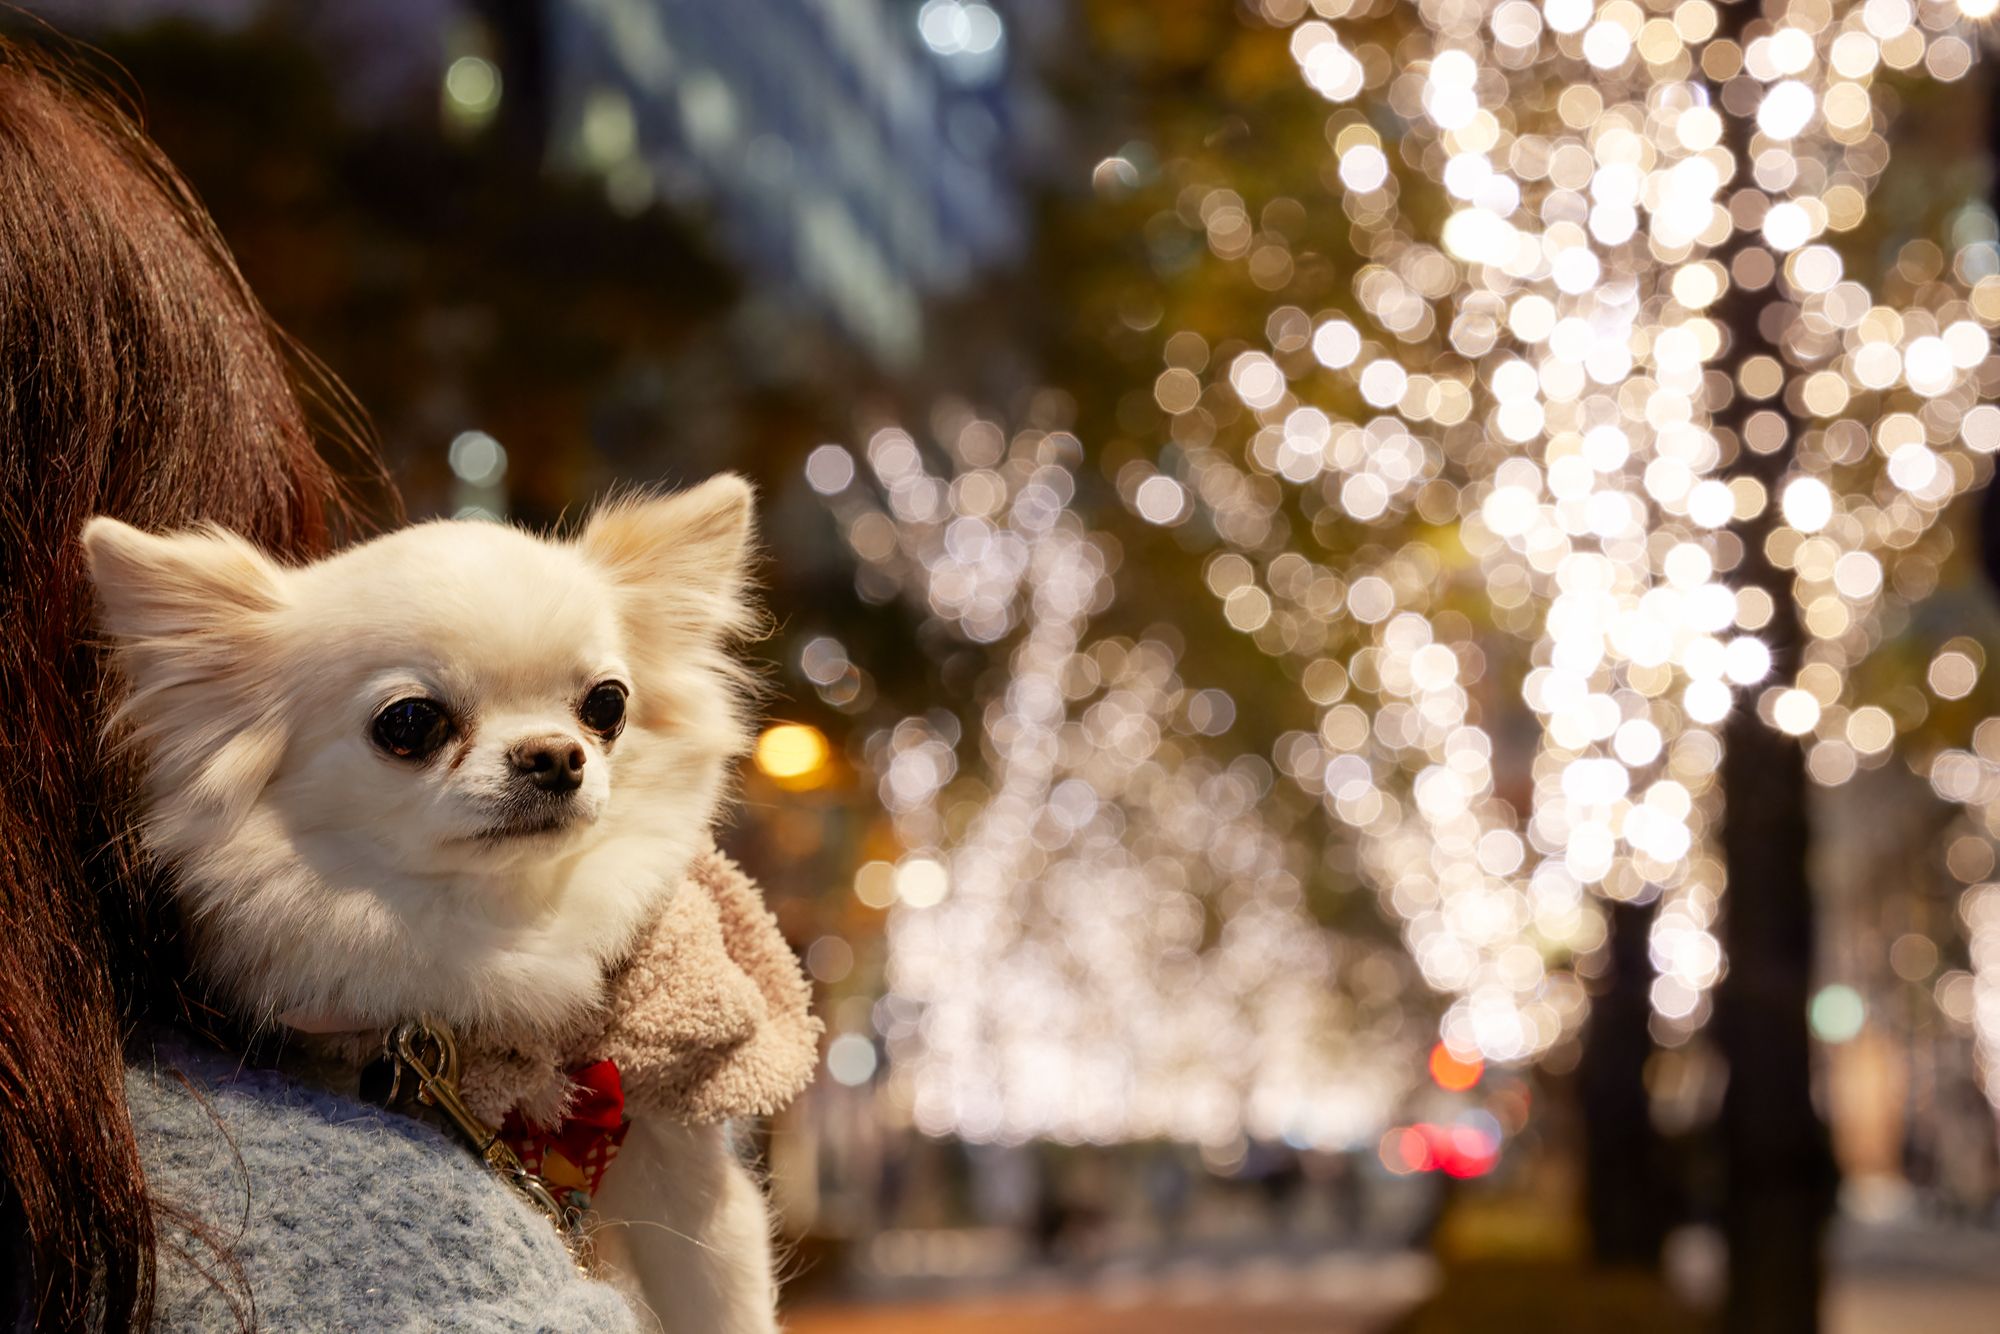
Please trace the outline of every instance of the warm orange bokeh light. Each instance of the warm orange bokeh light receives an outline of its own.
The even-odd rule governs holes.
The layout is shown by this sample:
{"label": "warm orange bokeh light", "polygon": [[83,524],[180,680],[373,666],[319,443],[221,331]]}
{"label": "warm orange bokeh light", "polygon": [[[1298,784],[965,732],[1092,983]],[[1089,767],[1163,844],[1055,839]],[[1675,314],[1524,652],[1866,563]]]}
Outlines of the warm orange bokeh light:
{"label": "warm orange bokeh light", "polygon": [[1439,1087],[1449,1092],[1464,1092],[1476,1086],[1483,1074],[1484,1063],[1478,1059],[1464,1060],[1456,1056],[1441,1042],[1432,1048],[1429,1060],[1430,1074]]}
{"label": "warm orange bokeh light", "polygon": [[805,724],[779,723],[766,729],[755,744],[754,759],[759,769],[785,787],[799,789],[814,787],[824,780],[831,751],[825,737],[817,728]]}

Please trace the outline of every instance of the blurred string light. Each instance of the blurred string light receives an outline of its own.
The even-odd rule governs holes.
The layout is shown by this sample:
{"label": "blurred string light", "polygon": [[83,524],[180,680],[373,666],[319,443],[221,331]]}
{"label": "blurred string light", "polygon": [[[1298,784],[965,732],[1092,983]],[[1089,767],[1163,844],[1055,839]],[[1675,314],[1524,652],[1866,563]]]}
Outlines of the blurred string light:
{"label": "blurred string light", "polygon": [[823,701],[844,712],[857,713],[869,707],[876,699],[873,678],[850,659],[846,649],[836,637],[822,635],[810,639],[799,653],[799,670]]}
{"label": "blurred string light", "polygon": [[446,68],[442,84],[442,107],[448,123],[467,130],[475,130],[488,124],[498,112],[502,95],[502,77],[498,66],[481,55],[467,54],[453,59]]}
{"label": "blurred string light", "polygon": [[1974,887],[1961,900],[1961,914],[1968,932],[1971,973],[1953,972],[1940,979],[1933,992],[1939,1008],[1948,1018],[1973,1029],[1980,1077],[1989,1102],[2000,1107],[2000,885],[1986,883]]}
{"label": "blurred string light", "polygon": [[454,436],[447,448],[446,461],[454,477],[453,496],[453,518],[496,520],[505,517],[509,508],[505,483],[508,467],[507,450],[491,435],[481,430],[466,430]]}
{"label": "blurred string light", "polygon": [[[1966,935],[1970,972],[1948,971],[1931,983],[1931,994],[1938,1010],[1949,1022],[1972,1031],[1977,1055],[1977,1072],[1989,1101],[2000,1108],[2000,883],[1995,883],[1995,842],[2000,840],[2000,717],[1990,717],[1975,726],[1968,749],[1943,749],[1929,759],[1928,778],[1939,797],[1965,805],[1967,819],[1947,844],[1946,867],[1953,877],[1969,886],[1959,902],[1959,915]],[[1969,692],[1973,681],[1959,675],[1975,676],[1983,666],[1984,652],[1970,639],[1955,639],[1940,650],[1926,675],[1932,691],[1950,699]],[[1891,963],[1898,975],[1914,982],[1928,982],[1940,956],[1936,944],[1923,936],[1905,936],[1892,948]]]}
{"label": "blurred string light", "polygon": [[[1454,1062],[1529,1060],[1576,1027],[1585,999],[1566,962],[1603,941],[1600,901],[1656,898],[1653,1007],[1668,1033],[1700,1024],[1725,961],[1713,929],[1725,885],[1714,846],[1723,722],[1739,708],[1803,739],[1812,778],[1833,785],[1889,758],[1897,726],[1885,709],[1848,699],[1848,672],[1881,638],[1885,615],[1935,584],[1944,507],[1987,475],[2000,438],[1989,330],[2000,317],[2000,229],[1977,201],[1958,211],[1950,249],[1913,239],[1873,290],[1849,273],[1837,242],[1860,226],[1887,163],[1885,77],[1962,78],[1974,51],[1959,9],[1926,1],[1802,2],[1730,39],[1708,0],[1651,12],[1629,1],[1318,0],[1267,4],[1309,85],[1329,101],[1330,179],[1364,256],[1349,309],[1272,309],[1264,347],[1211,347],[1193,331],[1170,332],[1153,396],[1170,421],[1171,448],[1119,470],[1118,493],[1144,522],[1214,532],[1206,579],[1224,622],[1292,669],[1319,725],[1282,738],[1272,759],[1218,763],[1195,745],[1171,648],[1155,640],[1087,640],[1117,550],[1069,510],[1076,441],[971,419],[940,435],[949,470],[894,428],[868,441],[869,489],[846,451],[825,446],[808,468],[860,560],[864,596],[908,599],[967,642],[1011,644],[1008,678],[967,742],[949,719],[907,719],[868,753],[926,892],[912,904],[885,863],[862,868],[856,896],[891,910],[891,1001],[879,1022],[918,1126],[972,1136],[1266,1133],[1318,1105],[1313,1143],[1344,1139],[1385,1112],[1422,1048],[1326,1008],[1355,1002],[1331,985],[1396,965],[1322,934],[1299,910],[1290,839],[1262,818],[1273,775],[1354,832],[1360,868],[1395,917],[1425,982],[1453,998],[1441,1034]],[[1450,601],[1469,590],[1527,650],[1522,692],[1538,723],[1524,808],[1496,792],[1496,735],[1479,713],[1491,649]],[[1294,261],[1260,205],[1222,184],[1190,194],[1181,216],[1261,288],[1282,290]],[[1939,1006],[1999,1043],[2000,899],[1972,895],[1974,955],[1993,971],[1938,979]],[[1806,642],[1791,680],[1772,679],[1770,594],[1734,581],[1748,537],[1789,577]],[[2000,733],[1991,747],[1941,756],[1932,782],[1957,800],[2000,799]],[[1731,352],[1720,311],[1749,300],[1777,356]],[[1434,228],[1403,212],[1403,182],[1420,178],[1452,201]],[[1785,452],[1789,469],[1773,488],[1731,469],[1736,458]],[[1412,1127],[1394,1161],[1436,1167],[1435,1136]],[[1935,662],[1933,688],[1959,689],[1965,664]],[[1210,904],[1224,929],[1197,951]]]}
{"label": "blurred string light", "polygon": [[917,31],[926,47],[941,59],[947,71],[959,82],[970,84],[987,83],[999,73],[1004,59],[1004,24],[997,9],[978,0],[929,0],[917,11]]}
{"label": "blurred string light", "polygon": [[508,462],[506,451],[493,436],[483,431],[471,430],[455,435],[448,448],[447,461],[454,475],[465,483],[477,487],[497,486],[506,473]]}
{"label": "blurred string light", "polygon": [[1476,1059],[1464,1059],[1454,1054],[1448,1046],[1440,1042],[1433,1046],[1428,1062],[1429,1073],[1437,1086],[1447,1092],[1465,1092],[1477,1086],[1484,1072],[1484,1064]]}
{"label": "blurred string light", "polygon": [[868,1038],[859,1034],[849,1033],[835,1037],[829,1045],[826,1060],[829,1074],[840,1084],[850,1086],[865,1084],[874,1076],[878,1065],[878,1056],[874,1043]]}
{"label": "blurred string light", "polygon": [[759,736],[753,749],[753,760],[758,770],[782,786],[795,791],[820,786],[826,778],[830,753],[826,738],[816,727],[798,723],[778,723],[767,727]]}
{"label": "blurred string light", "polygon": [[[869,487],[823,446],[806,465],[857,558],[864,595],[905,598],[961,643],[1007,643],[1005,686],[982,700],[974,736],[962,738],[953,715],[913,717],[868,738],[865,750],[906,855],[860,868],[854,893],[866,906],[890,909],[888,989],[875,1021],[891,1056],[889,1088],[921,1130],[983,1140],[1039,1136],[1106,1141],[1155,1136],[1225,1145],[1245,1133],[1328,1147],[1370,1143],[1382,1130],[1421,1062],[1402,1017],[1405,972],[1390,950],[1320,930],[1303,901],[1304,846],[1267,819],[1272,770],[1260,757],[1215,758],[1205,737],[1228,730],[1234,706],[1222,691],[1190,689],[1178,675],[1175,650],[1157,638],[1091,637],[1091,622],[1112,600],[1116,544],[1085,526],[1071,506],[1081,445],[1063,431],[1017,430],[960,412],[941,431],[938,449],[893,426],[876,431],[862,451]],[[964,754],[980,757],[976,774],[959,767]]]}
{"label": "blurred string light", "polygon": [[1385,1168],[1395,1175],[1436,1172],[1460,1179],[1480,1177],[1491,1171],[1497,1162],[1502,1138],[1496,1119],[1486,1113],[1475,1111],[1449,1125],[1419,1123],[1390,1130],[1381,1140],[1377,1152]]}
{"label": "blurred string light", "polygon": [[[2000,302],[1992,215],[1974,201],[1960,211],[1953,255],[1922,238],[1903,247],[1878,292],[1849,275],[1836,241],[1859,226],[1886,162],[1884,75],[1964,76],[1974,39],[1956,7],[1900,0],[1798,2],[1732,40],[1708,0],[1651,12],[1633,2],[1315,0],[1274,6],[1304,80],[1329,101],[1330,173],[1366,264],[1353,276],[1353,310],[1272,310],[1262,347],[1215,357],[1195,333],[1171,334],[1154,397],[1171,418],[1172,449],[1120,473],[1120,491],[1142,519],[1184,522],[1159,480],[1172,480],[1222,540],[1208,581],[1227,622],[1293,666],[1322,723],[1280,746],[1279,769],[1357,833],[1363,870],[1396,916],[1427,981],[1455,998],[1442,1029],[1453,1050],[1509,1062],[1542,1052],[1581,1016],[1581,994],[1562,963],[1603,939],[1597,901],[1662,899],[1653,924],[1654,1007],[1669,1033],[1699,1024],[1724,963],[1714,930],[1724,871],[1714,851],[1722,722],[1739,707],[1804,740],[1813,779],[1832,785],[1887,757],[1888,715],[1846,699],[1848,669],[1875,646],[1888,603],[1923,595],[1935,581],[1939,513],[1990,471],[2000,411],[1980,401]],[[1447,599],[1469,584],[1532,649],[1522,694],[1541,725],[1525,813],[1494,792],[1494,738],[1473,706],[1485,652]],[[1195,210],[1211,250],[1275,291],[1291,268],[1283,238],[1254,226],[1255,202],[1216,186]],[[1794,680],[1770,680],[1770,595],[1733,584],[1750,523],[1790,581],[1807,641]],[[1718,306],[1750,300],[1779,357],[1731,352]],[[1443,189],[1451,207],[1436,227],[1421,225],[1399,203],[1410,179]],[[1784,450],[1790,465],[1774,496],[1731,461]],[[1737,432],[1716,420],[1732,399],[1749,399]],[[1334,570],[1311,553],[1358,549],[1361,557]],[[1304,545],[1288,500],[1325,541]],[[1383,103],[1405,133],[1385,143]]]}
{"label": "blurred string light", "polygon": [[1814,1035],[1825,1043],[1836,1045],[1850,1041],[1861,1033],[1867,1018],[1866,1004],[1860,992],[1845,984],[1830,984],[1815,993],[1809,1006],[1809,1023]]}

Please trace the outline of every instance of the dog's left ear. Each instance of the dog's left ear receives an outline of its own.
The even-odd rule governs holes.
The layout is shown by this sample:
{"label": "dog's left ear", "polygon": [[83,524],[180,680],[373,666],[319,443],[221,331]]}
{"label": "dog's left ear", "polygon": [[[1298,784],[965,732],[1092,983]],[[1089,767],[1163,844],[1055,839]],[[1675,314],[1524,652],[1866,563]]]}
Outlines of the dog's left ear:
{"label": "dog's left ear", "polygon": [[240,818],[279,764],[287,740],[284,726],[267,707],[272,693],[253,688],[263,666],[258,651],[264,628],[285,606],[284,571],[243,538],[215,526],[159,536],[104,516],[88,522],[81,536],[99,603],[99,625],[115,643],[117,660],[130,688],[111,725],[145,750],[156,783],[179,798],[174,818],[156,820],[148,836],[167,848],[199,846],[222,828],[203,816],[217,817],[227,826]]}
{"label": "dog's left ear", "polygon": [[723,473],[685,492],[616,501],[594,513],[577,543],[582,554],[608,572],[620,585],[686,628],[716,636],[747,632],[757,617],[745,593],[753,538],[753,490],[742,477]]}

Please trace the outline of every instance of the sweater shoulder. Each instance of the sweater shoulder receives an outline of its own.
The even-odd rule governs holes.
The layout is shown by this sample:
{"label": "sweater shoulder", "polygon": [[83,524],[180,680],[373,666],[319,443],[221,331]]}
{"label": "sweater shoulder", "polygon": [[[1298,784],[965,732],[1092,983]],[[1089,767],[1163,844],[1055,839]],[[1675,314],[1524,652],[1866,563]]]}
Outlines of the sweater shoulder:
{"label": "sweater shoulder", "polygon": [[635,1313],[615,1287],[579,1275],[550,1225],[458,1144],[434,1128],[310,1086],[278,1071],[255,1069],[175,1035],[161,1035],[128,1053],[127,1097],[158,1223],[158,1329],[171,1330],[233,1328],[253,1309],[257,1327],[282,1329],[421,1329],[442,1325],[469,1331],[637,1330]]}

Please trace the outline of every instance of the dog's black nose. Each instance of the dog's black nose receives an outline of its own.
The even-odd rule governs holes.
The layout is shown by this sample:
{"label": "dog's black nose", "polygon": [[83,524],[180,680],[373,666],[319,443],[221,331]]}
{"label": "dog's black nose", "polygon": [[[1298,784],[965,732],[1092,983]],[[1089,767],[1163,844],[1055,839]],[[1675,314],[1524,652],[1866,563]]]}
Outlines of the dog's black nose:
{"label": "dog's black nose", "polygon": [[546,791],[560,793],[572,792],[581,785],[586,757],[583,747],[573,738],[558,734],[524,739],[508,750],[508,759],[515,772]]}

